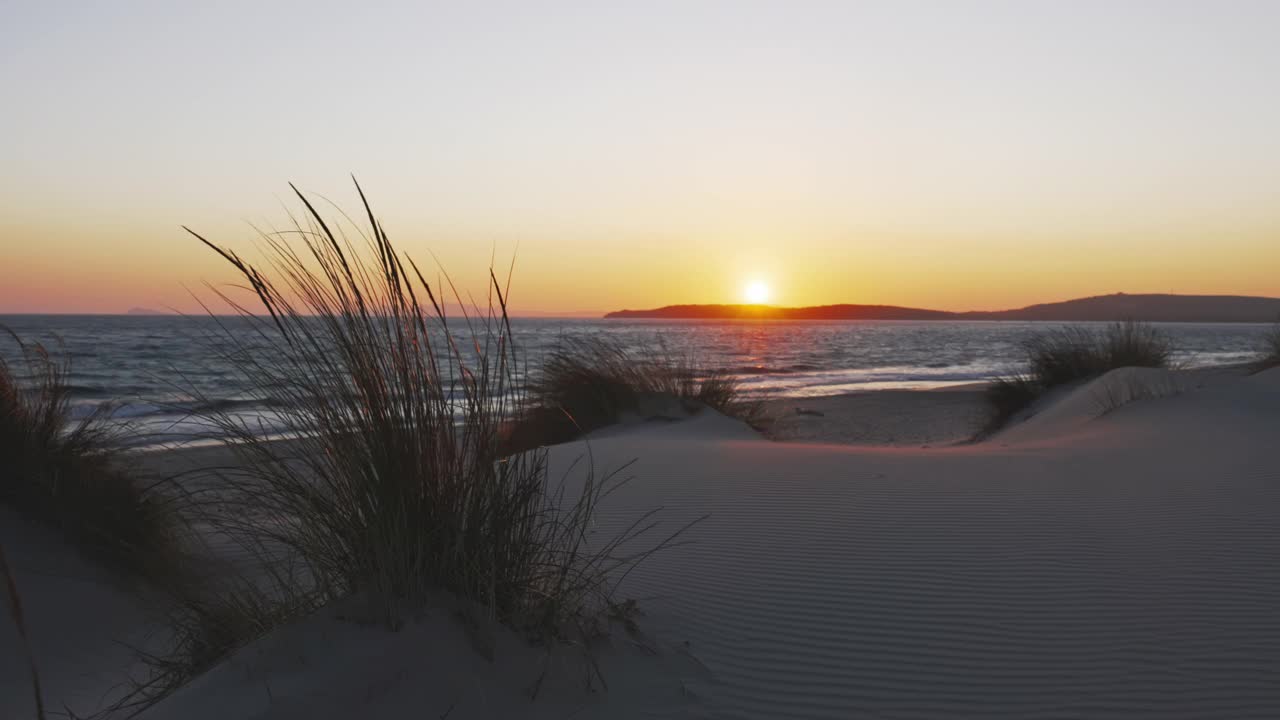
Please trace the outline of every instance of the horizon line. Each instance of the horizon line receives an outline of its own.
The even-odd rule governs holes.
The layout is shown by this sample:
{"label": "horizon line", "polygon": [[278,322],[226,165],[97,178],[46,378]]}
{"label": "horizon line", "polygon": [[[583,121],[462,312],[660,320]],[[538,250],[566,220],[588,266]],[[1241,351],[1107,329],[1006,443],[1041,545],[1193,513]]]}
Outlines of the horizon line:
{"label": "horizon line", "polygon": [[[728,307],[783,311],[846,306],[859,307],[875,307],[954,314],[1013,312],[1039,306],[1099,298],[1127,296],[1138,297],[1231,298],[1241,299],[1280,300],[1280,297],[1261,295],[1243,295],[1227,293],[1131,293],[1121,292],[1071,297],[1065,300],[1040,301],[1016,307],[1008,307],[992,310],[941,310],[928,307],[869,302],[840,302],[804,305],[777,305],[765,303],[725,302],[695,303],[671,303],[649,307],[607,310],[547,311],[532,310],[507,314],[509,318],[532,319],[605,319],[609,313],[652,312],[673,307]],[[47,316],[152,317],[237,317],[245,314],[236,312],[216,313],[200,312],[160,311],[142,307],[135,307],[125,311],[30,311],[12,312],[0,311],[0,317]],[[250,317],[270,317],[265,313],[252,313]],[[462,306],[456,306],[460,315]]]}

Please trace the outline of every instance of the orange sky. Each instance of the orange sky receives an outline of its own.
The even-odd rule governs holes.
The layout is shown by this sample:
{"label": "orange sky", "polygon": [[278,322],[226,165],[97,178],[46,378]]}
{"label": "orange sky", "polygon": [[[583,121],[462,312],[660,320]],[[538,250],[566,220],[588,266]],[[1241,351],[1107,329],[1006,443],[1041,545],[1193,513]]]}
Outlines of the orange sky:
{"label": "orange sky", "polygon": [[[383,221],[403,251],[430,265],[433,250],[457,282],[481,292],[491,252],[496,252],[500,272],[517,252],[512,301],[517,313],[596,312],[680,303],[741,302],[748,282],[764,282],[770,287],[772,304],[883,303],[953,310],[1003,308],[1115,291],[1280,295],[1280,244],[1273,228],[1225,227],[1204,234],[1170,228],[1137,229],[1124,236],[1103,231],[1040,236],[1036,242],[989,233],[980,238],[920,231],[915,235],[870,229],[836,232],[775,230],[731,227],[659,228],[649,232],[599,229],[612,243],[554,233],[485,232],[428,225],[404,229],[384,212]],[[0,308],[5,312],[123,312],[134,306],[196,310],[186,287],[208,296],[202,282],[221,283],[235,278],[221,260],[172,223],[157,227],[104,219],[101,223],[5,225],[5,237],[37,237],[39,242],[7,244],[4,267],[0,267]],[[211,238],[252,253],[253,231],[239,222],[211,221],[195,226]],[[1160,237],[1155,248],[1143,237]]]}
{"label": "orange sky", "polygon": [[[640,9],[581,3],[489,13],[448,5],[392,4],[376,15],[320,4],[304,17],[266,7],[247,26],[236,7],[81,8],[73,12],[21,2],[0,19],[0,81],[7,90],[0,151],[0,312],[122,312],[136,306],[195,309],[184,288],[231,278],[214,255],[180,230],[182,223],[240,249],[253,240],[246,223],[278,220],[289,180],[358,210],[347,172],[357,173],[399,247],[424,261],[434,252],[459,282],[481,289],[491,252],[502,267],[517,250],[516,312],[592,312],[680,303],[739,302],[749,281],[768,283],[774,304],[881,303],[954,310],[995,309],[1116,291],[1280,295],[1280,97],[1272,90],[1280,49],[1269,32],[1280,20],[1274,4],[1125,3],[1015,4],[814,3],[802,12],[785,3],[687,5],[657,2]],[[280,37],[296,38],[302,48],[361,47],[360,53],[285,50]]]}

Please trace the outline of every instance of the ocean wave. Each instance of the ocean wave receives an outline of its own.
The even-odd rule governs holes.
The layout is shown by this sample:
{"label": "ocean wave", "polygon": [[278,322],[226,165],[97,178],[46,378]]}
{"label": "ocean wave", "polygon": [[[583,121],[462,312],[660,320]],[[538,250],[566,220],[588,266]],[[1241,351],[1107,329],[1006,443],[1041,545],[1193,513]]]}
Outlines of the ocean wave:
{"label": "ocean wave", "polygon": [[72,410],[73,419],[80,419],[100,410],[104,405],[109,407],[108,416],[115,420],[125,420],[135,418],[160,417],[179,417],[211,413],[256,410],[267,410],[280,407],[279,403],[267,400],[255,399],[227,399],[180,401],[134,401],[115,403],[110,401],[77,403]]}
{"label": "ocean wave", "polygon": [[[747,393],[780,397],[828,395],[876,389],[939,387],[983,381],[1016,368],[1024,359],[1019,343],[1046,326],[1035,323],[780,323],[768,325],[649,321],[633,324],[599,320],[515,320],[513,342],[533,359],[554,346],[565,333],[601,334],[613,337],[642,358],[659,345],[668,348],[672,357],[687,357],[706,370],[721,369],[735,377]],[[58,358],[71,358],[71,398],[76,418],[111,408],[115,421],[167,434],[172,427],[206,433],[198,425],[208,413],[226,413],[252,423],[282,421],[290,409],[273,405],[257,396],[289,397],[286,388],[256,386],[235,363],[235,352],[210,351],[207,343],[191,342],[192,319],[178,318],[21,317],[5,318],[5,323],[26,337],[55,335],[64,339]],[[1250,361],[1266,328],[1262,326],[1178,324],[1166,327],[1179,351],[1174,360],[1191,366]],[[230,323],[227,332],[244,332],[239,341],[259,346],[251,325]],[[20,358],[5,355],[20,378],[27,368]]]}
{"label": "ocean wave", "polygon": [[829,395],[876,389],[912,389],[935,388],[986,381],[1008,369],[1002,365],[985,364],[976,366],[949,365],[939,368],[924,366],[910,366],[832,370],[798,373],[763,375],[739,375],[738,380],[744,391],[756,395],[809,396]]}
{"label": "ocean wave", "polygon": [[90,385],[86,385],[68,384],[65,389],[73,396],[90,397],[103,397],[113,395],[112,391],[106,387]]}
{"label": "ocean wave", "polygon": [[766,375],[789,374],[816,371],[820,369],[818,366],[809,364],[797,364],[784,366],[750,365],[742,365],[723,368],[722,371],[734,375]]}

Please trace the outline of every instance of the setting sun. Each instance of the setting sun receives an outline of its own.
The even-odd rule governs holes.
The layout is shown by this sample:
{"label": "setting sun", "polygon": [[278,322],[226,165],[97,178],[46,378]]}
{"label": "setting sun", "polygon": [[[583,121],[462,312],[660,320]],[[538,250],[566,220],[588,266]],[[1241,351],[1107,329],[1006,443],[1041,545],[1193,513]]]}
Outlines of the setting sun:
{"label": "setting sun", "polygon": [[758,281],[754,281],[747,284],[744,291],[744,297],[747,303],[752,304],[763,304],[769,301],[770,295],[770,289],[765,283]]}

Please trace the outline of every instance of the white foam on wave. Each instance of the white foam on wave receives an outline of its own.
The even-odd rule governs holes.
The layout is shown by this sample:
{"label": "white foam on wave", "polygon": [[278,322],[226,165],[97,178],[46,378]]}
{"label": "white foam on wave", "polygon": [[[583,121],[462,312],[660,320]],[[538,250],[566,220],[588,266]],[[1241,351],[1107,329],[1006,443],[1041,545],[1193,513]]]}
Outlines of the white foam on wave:
{"label": "white foam on wave", "polygon": [[751,394],[791,397],[816,397],[871,390],[892,389],[932,389],[986,381],[1013,368],[999,365],[977,364],[936,367],[891,366],[887,367],[861,368],[757,375],[735,375],[744,390]]}

